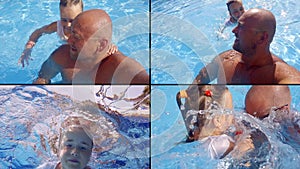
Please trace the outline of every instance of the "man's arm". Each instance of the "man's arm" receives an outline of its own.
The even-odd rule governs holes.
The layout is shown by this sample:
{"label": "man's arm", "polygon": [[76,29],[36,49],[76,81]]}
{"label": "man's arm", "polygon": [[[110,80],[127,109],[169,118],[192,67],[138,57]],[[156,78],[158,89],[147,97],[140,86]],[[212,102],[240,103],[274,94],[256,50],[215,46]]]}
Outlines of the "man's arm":
{"label": "man's arm", "polygon": [[60,65],[57,64],[54,59],[53,59],[55,55],[57,55],[58,48],[57,50],[53,52],[50,56],[43,64],[39,72],[38,77],[33,83],[34,84],[48,84],[50,83],[52,78],[56,76],[60,71],[61,73],[61,69]]}
{"label": "man's arm", "polygon": [[208,84],[212,81],[218,77],[218,73],[220,65],[220,59],[219,55],[215,57],[212,62],[211,62],[201,69],[196,77],[193,82],[193,84]]}
{"label": "man's arm", "polygon": [[143,70],[140,72],[132,79],[131,84],[150,84],[150,81],[148,73],[147,74],[146,70]]}
{"label": "man's arm", "polygon": [[[225,51],[216,56],[212,61],[203,68],[201,69],[193,82],[193,84],[208,84],[214,80],[221,77],[222,78],[226,79],[226,68],[224,68],[224,61],[236,56],[237,56],[237,52],[233,50],[229,50]],[[218,84],[220,80],[224,80],[222,79],[218,79]]]}

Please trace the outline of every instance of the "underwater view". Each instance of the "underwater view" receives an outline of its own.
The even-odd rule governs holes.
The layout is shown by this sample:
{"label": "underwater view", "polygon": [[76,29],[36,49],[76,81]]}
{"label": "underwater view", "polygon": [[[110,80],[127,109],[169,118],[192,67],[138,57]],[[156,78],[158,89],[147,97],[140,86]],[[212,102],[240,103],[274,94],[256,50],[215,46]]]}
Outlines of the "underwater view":
{"label": "underwater view", "polygon": [[[1,119],[0,124],[1,128],[0,161],[0,168],[20,168],[25,169],[36,168],[44,163],[52,162],[56,163],[60,160],[59,155],[59,147],[60,135],[65,126],[78,118],[79,124],[89,128],[89,132],[92,136],[94,145],[91,157],[88,165],[93,168],[149,168],[150,145],[149,134],[149,94],[145,86],[118,87],[102,86],[90,86],[86,93],[94,92],[94,100],[89,96],[81,95],[81,100],[73,98],[68,94],[66,96],[53,91],[65,91],[77,92],[70,86],[61,87],[33,86],[3,86],[0,88],[1,112]],[[89,86],[83,86],[85,89]]]}

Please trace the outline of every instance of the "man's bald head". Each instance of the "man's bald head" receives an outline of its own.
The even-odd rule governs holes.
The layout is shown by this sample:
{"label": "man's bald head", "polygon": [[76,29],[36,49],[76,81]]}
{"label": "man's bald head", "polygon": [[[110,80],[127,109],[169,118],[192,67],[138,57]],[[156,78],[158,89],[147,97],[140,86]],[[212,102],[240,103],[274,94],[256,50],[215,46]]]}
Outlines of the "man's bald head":
{"label": "man's bald head", "polygon": [[246,96],[245,103],[247,113],[248,113],[257,117],[262,118],[268,116],[272,107],[281,107],[288,104],[288,108],[289,107],[291,102],[291,98],[290,91],[288,86],[275,85],[265,86],[257,85],[259,86],[252,86],[250,90],[248,92]]}
{"label": "man's bald head", "polygon": [[109,41],[111,41],[112,33],[112,22],[109,16],[104,10],[98,9],[91,9],[93,10],[88,10],[83,12],[77,16],[73,22],[73,24],[80,28],[83,33],[85,39],[87,39],[91,37],[94,38],[99,37],[103,37],[108,38]]}
{"label": "man's bald head", "polygon": [[255,9],[250,9],[245,12],[241,17],[242,17],[245,19],[246,23],[247,21],[253,24],[253,25],[257,31],[265,31],[268,33],[268,37],[269,43],[271,43],[275,34],[276,28],[276,21],[275,17],[270,11],[263,9],[259,9],[253,8]]}

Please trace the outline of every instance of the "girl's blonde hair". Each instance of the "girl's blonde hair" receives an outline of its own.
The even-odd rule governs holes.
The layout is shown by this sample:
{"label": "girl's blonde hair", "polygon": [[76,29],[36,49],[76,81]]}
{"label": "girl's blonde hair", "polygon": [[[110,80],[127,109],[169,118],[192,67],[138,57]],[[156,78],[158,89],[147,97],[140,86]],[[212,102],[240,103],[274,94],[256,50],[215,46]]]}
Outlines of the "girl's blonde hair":
{"label": "girl's blonde hair", "polygon": [[243,0],[228,0],[226,4],[229,12],[230,10],[230,8],[229,8],[232,3],[237,2],[241,4],[243,4],[242,1]]}
{"label": "girl's blonde hair", "polygon": [[[177,93],[177,103],[180,109],[185,122],[186,127],[188,131],[188,137],[187,142],[193,141],[198,138],[195,137],[196,133],[200,133],[202,127],[206,118],[206,114],[202,113],[198,113],[195,121],[191,118],[195,118],[186,114],[191,110],[197,110],[195,111],[221,108],[225,108],[232,109],[232,97],[228,89],[225,85],[191,85],[185,90],[181,91]],[[184,106],[181,102],[181,98],[185,98]],[[191,125],[195,127],[192,131],[190,127]]]}
{"label": "girl's blonde hair", "polygon": [[59,6],[62,7],[67,7],[68,5],[71,6],[81,4],[81,8],[83,11],[83,4],[82,0],[60,0]]}

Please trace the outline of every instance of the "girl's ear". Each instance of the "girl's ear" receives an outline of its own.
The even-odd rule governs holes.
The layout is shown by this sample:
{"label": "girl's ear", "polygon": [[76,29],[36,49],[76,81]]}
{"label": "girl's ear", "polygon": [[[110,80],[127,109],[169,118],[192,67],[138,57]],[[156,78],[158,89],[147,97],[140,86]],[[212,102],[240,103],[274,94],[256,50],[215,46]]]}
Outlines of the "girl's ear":
{"label": "girl's ear", "polygon": [[224,108],[233,109],[233,105],[232,96],[229,90],[227,88],[224,93],[223,100],[224,98],[224,106],[223,104]]}
{"label": "girl's ear", "polygon": [[214,124],[216,128],[221,128],[222,127],[221,124],[220,119],[221,121],[220,116],[215,116],[213,119],[213,124]]}

